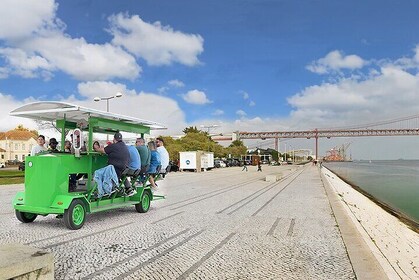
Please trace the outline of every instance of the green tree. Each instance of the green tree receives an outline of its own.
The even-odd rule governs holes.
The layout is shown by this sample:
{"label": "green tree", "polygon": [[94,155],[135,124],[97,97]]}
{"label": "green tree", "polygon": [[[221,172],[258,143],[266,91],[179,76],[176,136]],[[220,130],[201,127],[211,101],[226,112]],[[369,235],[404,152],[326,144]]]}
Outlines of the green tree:
{"label": "green tree", "polygon": [[20,131],[28,131],[30,130],[26,128],[21,124],[20,124],[13,130]]}
{"label": "green tree", "polygon": [[201,132],[197,129],[196,125],[195,127],[191,126],[186,128],[183,130],[184,135],[185,134],[192,133],[197,133]]}
{"label": "green tree", "polygon": [[247,148],[246,148],[241,140],[236,140],[232,142],[226,150],[227,154],[231,154],[233,158],[238,158],[242,155],[245,155],[247,151]]}
{"label": "green tree", "polygon": [[240,146],[244,146],[243,142],[240,140],[234,140],[229,146],[229,147]]}

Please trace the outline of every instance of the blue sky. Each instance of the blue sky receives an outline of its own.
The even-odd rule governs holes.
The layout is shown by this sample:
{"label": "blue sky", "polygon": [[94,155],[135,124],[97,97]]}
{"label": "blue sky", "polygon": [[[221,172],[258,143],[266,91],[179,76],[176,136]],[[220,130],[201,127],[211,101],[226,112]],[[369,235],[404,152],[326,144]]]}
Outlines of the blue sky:
{"label": "blue sky", "polygon": [[[144,1],[102,1],[3,0],[0,5],[0,130],[7,130],[20,123],[31,124],[8,116],[9,111],[27,102],[39,100],[59,100],[105,110],[107,104],[93,101],[94,96],[110,96],[120,91],[125,95],[110,102],[111,111],[160,122],[168,127],[167,134],[178,134],[185,126],[219,124],[216,132],[297,130],[354,125],[417,114],[419,110],[418,92],[419,46],[419,21],[417,17],[419,1],[294,1],[289,0],[173,1],[150,0]],[[358,144],[359,157],[368,154],[364,145]],[[323,150],[329,149],[338,142],[322,145]]]}

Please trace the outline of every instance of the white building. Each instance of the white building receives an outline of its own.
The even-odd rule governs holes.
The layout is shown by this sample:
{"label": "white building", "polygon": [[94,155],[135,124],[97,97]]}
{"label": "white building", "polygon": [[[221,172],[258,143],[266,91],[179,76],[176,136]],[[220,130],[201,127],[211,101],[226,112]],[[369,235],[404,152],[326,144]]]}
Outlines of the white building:
{"label": "white building", "polygon": [[0,132],[0,162],[5,163],[10,160],[15,161],[24,161],[26,156],[29,155],[31,150],[34,145],[37,145],[37,136],[30,131],[20,130],[11,130],[6,132]]}

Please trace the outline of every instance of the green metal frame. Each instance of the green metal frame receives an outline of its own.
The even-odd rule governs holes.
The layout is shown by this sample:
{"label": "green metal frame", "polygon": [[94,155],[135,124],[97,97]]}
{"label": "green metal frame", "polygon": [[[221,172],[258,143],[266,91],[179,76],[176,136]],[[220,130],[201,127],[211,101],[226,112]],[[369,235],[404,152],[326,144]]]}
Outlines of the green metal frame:
{"label": "green metal frame", "polygon": [[[95,183],[92,184],[94,171],[107,165],[107,156],[99,154],[92,149],[93,137],[93,133],[101,133],[112,134],[119,131],[135,133],[143,135],[150,133],[150,127],[141,124],[137,124],[96,117],[89,117],[87,126],[83,127],[78,127],[77,123],[66,120],[65,118],[56,120],[56,126],[61,132],[61,143],[64,143],[66,132],[71,129],[79,128],[88,133],[88,149],[86,153],[82,153],[79,157],[63,152],[63,144],[61,153],[45,153],[26,157],[25,164],[25,191],[16,193],[13,203],[15,210],[26,213],[31,213],[40,215],[57,214],[63,214],[67,210],[74,199],[80,199],[84,202],[87,213],[96,212],[133,205],[140,203],[144,192],[149,191],[151,195],[150,203],[153,199],[163,199],[165,196],[153,195],[146,180],[140,184],[136,183],[135,187],[137,191],[136,195],[129,197],[123,193],[124,180],[127,178],[123,178],[116,192],[109,196],[98,198],[94,195],[97,188]],[[82,174],[87,174],[86,191],[71,192],[69,186],[69,180],[70,174]],[[160,179],[159,175],[156,180]],[[133,181],[137,181],[136,177]]]}

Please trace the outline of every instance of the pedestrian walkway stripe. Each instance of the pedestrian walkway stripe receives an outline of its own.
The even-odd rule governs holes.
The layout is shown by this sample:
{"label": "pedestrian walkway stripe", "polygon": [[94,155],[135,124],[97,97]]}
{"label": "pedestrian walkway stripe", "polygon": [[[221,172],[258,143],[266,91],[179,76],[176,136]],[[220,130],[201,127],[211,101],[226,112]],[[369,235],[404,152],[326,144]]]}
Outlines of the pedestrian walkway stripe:
{"label": "pedestrian walkway stripe", "polygon": [[[272,184],[271,184],[264,188],[267,188],[262,192],[254,197],[253,198],[252,200],[249,200],[245,203],[241,205],[235,209],[226,214],[230,215],[235,212],[237,211],[254,200],[278,185],[282,182],[277,182]],[[250,195],[252,196],[258,192],[258,191]]]}
{"label": "pedestrian walkway stripe", "polygon": [[268,232],[267,235],[273,235],[275,231],[275,230],[277,227],[281,218],[277,218],[276,220]]}
{"label": "pedestrian walkway stripe", "polygon": [[[216,190],[200,195],[189,198],[184,200],[169,204],[168,204],[164,206],[158,208],[161,209],[175,205],[193,200],[197,198],[203,197],[211,194],[219,192],[232,187],[238,187],[242,186],[255,182],[259,180],[259,178],[246,182],[240,183],[231,185],[225,188],[223,188]],[[181,207],[183,207],[182,205]],[[172,208],[171,210],[173,210]]]}
{"label": "pedestrian walkway stripe", "polygon": [[120,229],[120,228],[128,226],[134,223],[132,221],[121,225],[99,231],[92,233],[87,234],[89,235],[84,235],[79,237],[56,243],[43,247],[45,249],[51,248],[74,241],[82,239],[87,237],[91,237],[95,235],[101,234],[101,233],[116,229]]}
{"label": "pedestrian walkway stripe", "polygon": [[[268,188],[270,189],[272,188],[271,186],[277,185],[279,184],[288,178],[293,174],[296,172],[294,172],[290,174],[282,179],[278,182],[277,182],[270,184],[259,190],[240,200],[233,204],[215,213],[220,214],[226,210],[233,207],[234,206],[244,201],[254,195]],[[240,206],[238,209],[234,210],[234,211],[229,213],[229,215],[235,211],[241,208]]]}
{"label": "pedestrian walkway stripe", "polygon": [[134,267],[128,271],[122,274],[115,278],[113,279],[118,280],[119,280],[123,279],[129,275],[133,274],[140,269],[155,261],[159,258],[171,252],[180,246],[181,246],[197,236],[203,233],[205,231],[203,230],[200,231],[188,237],[181,242],[177,244],[176,244],[169,248],[165,250],[164,250],[155,256],[140,264]]}
{"label": "pedestrian walkway stripe", "polygon": [[83,280],[88,279],[92,279],[92,278],[105,273],[112,269],[113,269],[124,263],[129,261],[145,253],[150,251],[179,236],[184,234],[190,230],[189,228],[188,228],[161,241],[135,254],[129,256],[119,261],[114,263],[109,266],[103,268],[81,278]]}
{"label": "pedestrian walkway stripe", "polygon": [[233,190],[244,186],[250,184],[254,182],[248,182],[239,185],[233,188],[227,189],[223,191],[221,191],[213,195],[206,197],[200,199],[192,202],[186,203],[188,204],[183,205],[173,208],[170,209],[173,210],[174,210],[194,204],[199,202],[216,196]]}
{"label": "pedestrian walkway stripe", "polygon": [[295,177],[286,185],[280,190],[269,200],[263,205],[255,212],[251,215],[254,216],[255,216],[262,210],[271,202],[285,189],[293,182],[302,174],[304,170],[303,170]]}
{"label": "pedestrian walkway stripe", "polygon": [[[222,179],[231,177],[231,175],[226,175],[228,176],[218,176],[214,178],[215,177],[207,178],[206,178],[205,182],[212,181],[218,181]],[[187,182],[183,182],[182,185],[186,185],[188,185],[194,183],[199,183],[203,180],[201,179],[199,180],[195,180]],[[171,185],[171,187],[175,187],[182,186],[180,185],[175,184]],[[170,176],[172,177],[172,173]]]}
{"label": "pedestrian walkway stripe", "polygon": [[190,267],[190,268],[177,278],[178,279],[185,279],[194,271],[200,266],[208,259],[217,251],[227,243],[236,233],[232,233],[228,236],[217,245],[196,263]]}
{"label": "pedestrian walkway stripe", "polygon": [[161,219],[153,222],[150,224],[156,224],[160,222],[168,219],[183,213],[185,212],[183,211],[179,212],[174,214]]}
{"label": "pedestrian walkway stripe", "polygon": [[[263,191],[267,189],[267,188],[271,189],[272,188],[276,185],[280,183],[278,182],[279,183],[268,184],[270,185],[263,187],[265,188],[260,189],[255,192],[236,202],[221,210],[216,212],[218,214],[220,214],[226,210],[233,207],[234,206],[244,201],[258,193]],[[231,213],[230,211],[229,215]]]}
{"label": "pedestrian walkway stripe", "polygon": [[295,218],[294,218],[292,219],[291,220],[290,226],[287,233],[287,236],[292,236],[295,223]]}

